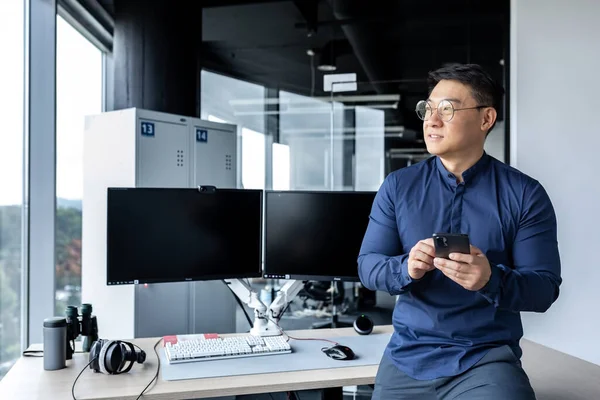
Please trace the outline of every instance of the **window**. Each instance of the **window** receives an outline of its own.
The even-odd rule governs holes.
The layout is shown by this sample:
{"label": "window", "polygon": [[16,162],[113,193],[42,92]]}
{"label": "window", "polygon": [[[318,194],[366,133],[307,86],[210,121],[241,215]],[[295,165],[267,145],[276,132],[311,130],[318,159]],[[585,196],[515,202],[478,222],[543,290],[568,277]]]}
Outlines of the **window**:
{"label": "window", "polygon": [[22,1],[3,1],[0,6],[0,46],[2,50],[2,62],[0,62],[0,113],[2,117],[2,133],[0,133],[0,310],[0,380],[20,355],[21,339],[21,314],[22,310],[21,293],[22,274],[21,263],[22,244],[21,237],[23,217],[23,158],[24,136],[23,122],[24,88],[24,5]]}
{"label": "window", "polygon": [[57,122],[57,151],[56,178],[57,182],[56,239],[56,250],[55,309],[56,315],[64,315],[66,305],[80,306],[81,301],[81,245],[83,178],[83,143],[84,121],[86,115],[97,114],[102,111],[102,52],[61,17],[57,15],[57,90],[56,94]]}
{"label": "window", "polygon": [[235,124],[238,128],[239,145],[238,158],[240,165],[238,171],[241,175],[241,184],[244,189],[265,189],[265,167],[266,169],[264,103],[265,87],[202,70],[201,75],[201,118],[214,122]]}

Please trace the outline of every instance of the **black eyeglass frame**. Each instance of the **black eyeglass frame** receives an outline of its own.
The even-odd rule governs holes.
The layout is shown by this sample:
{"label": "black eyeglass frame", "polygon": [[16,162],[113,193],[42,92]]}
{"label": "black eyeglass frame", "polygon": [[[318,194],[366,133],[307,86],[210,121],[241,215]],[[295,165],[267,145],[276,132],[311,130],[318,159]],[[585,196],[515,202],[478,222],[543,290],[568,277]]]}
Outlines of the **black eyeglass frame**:
{"label": "black eyeglass frame", "polygon": [[[436,107],[437,113],[440,119],[445,122],[450,122],[453,118],[456,111],[478,109],[493,107],[488,105],[483,105],[472,107],[459,108],[455,108],[451,101],[447,100],[442,100],[438,105],[438,107]],[[448,120],[444,119],[440,111],[440,105],[444,103],[444,102],[448,103],[452,109],[452,114]],[[420,120],[426,121],[425,115],[421,116],[419,112],[419,106],[422,104],[429,105],[430,109],[433,110],[433,108],[430,101],[424,100],[420,100],[415,107],[415,111]]]}

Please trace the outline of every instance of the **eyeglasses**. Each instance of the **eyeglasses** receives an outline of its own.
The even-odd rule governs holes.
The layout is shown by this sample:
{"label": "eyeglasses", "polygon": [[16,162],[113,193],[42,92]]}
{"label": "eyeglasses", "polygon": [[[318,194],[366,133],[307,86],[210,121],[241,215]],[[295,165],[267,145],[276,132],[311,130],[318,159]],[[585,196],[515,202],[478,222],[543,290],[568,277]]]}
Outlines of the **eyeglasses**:
{"label": "eyeglasses", "polygon": [[[438,104],[437,111],[438,115],[442,121],[447,122],[451,121],[454,116],[455,111],[486,108],[490,106],[480,106],[456,109],[449,100],[443,100]],[[417,103],[416,110],[415,110],[418,116],[421,120],[427,120],[431,117],[433,108],[429,101],[422,100]]]}

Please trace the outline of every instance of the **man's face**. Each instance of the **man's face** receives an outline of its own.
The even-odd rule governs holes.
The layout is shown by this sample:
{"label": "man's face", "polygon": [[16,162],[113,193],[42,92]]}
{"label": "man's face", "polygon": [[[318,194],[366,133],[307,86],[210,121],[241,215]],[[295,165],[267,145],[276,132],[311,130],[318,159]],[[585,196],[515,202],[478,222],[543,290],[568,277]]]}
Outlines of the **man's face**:
{"label": "man's face", "polygon": [[451,121],[445,121],[437,114],[437,106],[444,100],[450,102],[455,110],[479,106],[473,97],[469,87],[459,82],[450,80],[442,80],[435,87],[429,96],[429,102],[433,111],[427,120],[423,120],[424,137],[428,152],[441,157],[447,156],[458,155],[483,148],[486,132],[482,127],[484,120],[482,111],[475,109],[455,111]]}

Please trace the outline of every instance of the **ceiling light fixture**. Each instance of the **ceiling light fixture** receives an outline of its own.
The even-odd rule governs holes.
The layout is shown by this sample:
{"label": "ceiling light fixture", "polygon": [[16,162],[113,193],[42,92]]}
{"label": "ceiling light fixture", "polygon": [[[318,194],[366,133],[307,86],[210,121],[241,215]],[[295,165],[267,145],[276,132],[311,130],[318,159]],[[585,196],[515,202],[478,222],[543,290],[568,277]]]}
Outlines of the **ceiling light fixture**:
{"label": "ceiling light fixture", "polygon": [[319,52],[319,58],[317,66],[317,69],[324,72],[331,72],[337,70],[337,57],[344,54],[350,53],[351,47],[347,41],[339,39],[337,40],[331,40],[322,47]]}
{"label": "ceiling light fixture", "polygon": [[325,46],[320,53],[319,62],[317,66],[317,69],[324,72],[331,72],[337,69],[335,57],[332,46]]}
{"label": "ceiling light fixture", "polygon": [[330,64],[323,63],[319,64],[317,68],[321,71],[326,72],[331,72],[336,70],[337,68],[336,66],[331,64]]}

